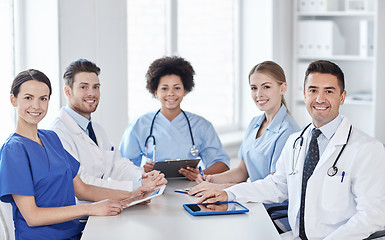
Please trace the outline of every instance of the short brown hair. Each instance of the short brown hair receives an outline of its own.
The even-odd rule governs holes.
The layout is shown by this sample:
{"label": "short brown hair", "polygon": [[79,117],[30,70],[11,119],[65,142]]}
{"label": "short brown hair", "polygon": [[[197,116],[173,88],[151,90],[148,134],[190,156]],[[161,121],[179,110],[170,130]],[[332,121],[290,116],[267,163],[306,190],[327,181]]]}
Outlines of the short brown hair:
{"label": "short brown hair", "polygon": [[332,62],[325,60],[319,60],[311,63],[309,65],[307,69],[305,74],[304,85],[304,90],[309,75],[312,73],[319,73],[330,74],[337,77],[339,87],[341,88],[341,95],[345,88],[344,74],[338,65]]}
{"label": "short brown hair", "polygon": [[72,62],[66,69],[64,75],[63,73],[63,78],[65,82],[65,85],[69,86],[72,89],[74,81],[74,77],[77,73],[84,72],[88,72],[92,73],[92,72],[99,76],[100,72],[100,68],[94,63],[86,59],[79,59],[77,60]]}

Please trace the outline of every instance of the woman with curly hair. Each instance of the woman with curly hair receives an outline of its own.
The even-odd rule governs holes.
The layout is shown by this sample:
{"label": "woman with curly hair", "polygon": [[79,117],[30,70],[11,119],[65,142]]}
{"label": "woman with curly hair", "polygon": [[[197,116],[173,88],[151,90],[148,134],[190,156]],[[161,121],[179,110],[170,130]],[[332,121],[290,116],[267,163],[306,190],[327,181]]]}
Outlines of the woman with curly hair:
{"label": "woman with curly hair", "polygon": [[[188,159],[200,157],[202,160],[200,164],[204,165],[204,174],[211,174],[220,173],[228,170],[230,159],[223,147],[211,123],[202,117],[192,113],[183,111],[180,106],[183,99],[194,88],[194,70],[190,63],[183,58],[174,56],[172,57],[164,57],[156,60],[150,65],[146,75],[147,83],[146,87],[151,94],[161,102],[161,108],[156,112],[150,112],[140,117],[128,126],[122,138],[120,149],[123,157],[128,158],[137,165],[143,165],[146,172],[150,171],[153,167],[155,161],[164,161],[168,159],[179,159],[188,158]],[[179,172],[191,180],[195,180],[200,173],[198,169],[186,167],[186,169],[182,168]],[[156,140],[156,148],[155,153],[152,147]]]}

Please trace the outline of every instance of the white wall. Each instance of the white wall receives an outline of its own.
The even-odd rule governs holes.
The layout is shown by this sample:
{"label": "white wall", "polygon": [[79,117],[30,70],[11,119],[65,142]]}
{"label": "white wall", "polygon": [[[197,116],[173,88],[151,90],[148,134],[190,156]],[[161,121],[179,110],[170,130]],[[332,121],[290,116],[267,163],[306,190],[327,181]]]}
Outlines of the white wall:
{"label": "white wall", "polygon": [[[127,109],[127,47],[126,0],[116,0],[112,1],[106,0],[59,0],[59,22],[60,44],[60,76],[62,76],[66,67],[73,61],[80,58],[85,58],[96,63],[101,69],[100,79],[101,85],[101,100],[98,109],[92,116],[92,119],[102,124],[105,128],[112,142],[118,144],[125,128],[128,122]],[[63,92],[61,105],[65,105],[66,101]]]}

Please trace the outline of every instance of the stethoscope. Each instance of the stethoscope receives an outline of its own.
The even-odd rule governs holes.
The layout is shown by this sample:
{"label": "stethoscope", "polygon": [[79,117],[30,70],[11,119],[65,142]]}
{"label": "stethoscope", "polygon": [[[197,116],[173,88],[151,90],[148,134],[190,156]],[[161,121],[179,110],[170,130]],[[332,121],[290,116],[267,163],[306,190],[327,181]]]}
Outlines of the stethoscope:
{"label": "stethoscope", "polygon": [[[297,172],[296,168],[298,161],[299,156],[303,143],[303,135],[306,130],[311,124],[311,123],[304,128],[299,137],[296,138],[293,145],[293,153],[292,160],[293,158],[292,167],[292,172],[288,174],[290,175],[295,175]],[[343,146],[333,164],[327,171],[327,175],[331,177],[335,176],[336,175],[338,171],[338,167],[336,165],[345,147],[349,140],[351,133],[352,129],[352,125],[351,125],[349,130],[347,140],[345,144]],[[296,150],[298,141],[300,146],[299,149],[296,160],[294,162],[294,157]]]}
{"label": "stethoscope", "polygon": [[[152,160],[154,163],[155,159],[155,155],[156,143],[154,135],[152,134],[153,130],[154,124],[156,117],[161,110],[160,108],[155,114],[152,120],[151,126],[150,129],[150,133],[148,137],[146,138],[145,143],[145,155],[147,158],[148,150],[148,140],[151,139],[153,140],[153,156]],[[190,122],[185,112],[181,109],[181,111],[185,117],[187,121],[190,134],[192,143],[192,147],[190,150],[191,155],[195,157],[196,156],[198,155],[199,151],[196,147],[195,144],[193,136],[191,127]]]}

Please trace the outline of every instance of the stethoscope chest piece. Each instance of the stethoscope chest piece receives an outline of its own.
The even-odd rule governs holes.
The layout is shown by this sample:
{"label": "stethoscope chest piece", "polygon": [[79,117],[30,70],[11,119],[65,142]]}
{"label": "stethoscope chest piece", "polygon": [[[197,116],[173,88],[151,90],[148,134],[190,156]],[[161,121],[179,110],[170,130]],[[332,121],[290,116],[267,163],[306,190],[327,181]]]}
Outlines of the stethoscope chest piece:
{"label": "stethoscope chest piece", "polygon": [[338,168],[336,166],[332,166],[328,169],[327,173],[329,177],[330,176],[331,177],[336,175],[338,171]]}
{"label": "stethoscope chest piece", "polygon": [[195,146],[194,144],[193,146],[190,151],[190,153],[193,155],[191,156],[195,156],[194,157],[198,155],[199,151]]}

